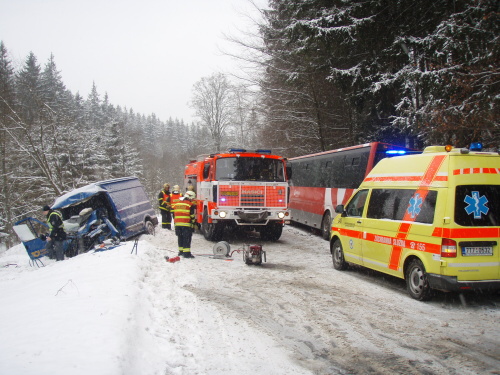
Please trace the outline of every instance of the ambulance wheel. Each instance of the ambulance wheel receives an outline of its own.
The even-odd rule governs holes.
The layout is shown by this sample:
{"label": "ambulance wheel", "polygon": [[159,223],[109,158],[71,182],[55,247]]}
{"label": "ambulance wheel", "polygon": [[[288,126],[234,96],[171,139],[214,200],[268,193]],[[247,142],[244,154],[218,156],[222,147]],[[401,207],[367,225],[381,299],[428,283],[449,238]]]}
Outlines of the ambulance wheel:
{"label": "ambulance wheel", "polygon": [[345,260],[342,245],[339,239],[336,239],[335,241],[331,243],[331,251],[333,263],[334,268],[337,270],[343,270],[347,269],[348,265],[348,264]]}
{"label": "ambulance wheel", "polygon": [[406,270],[405,277],[408,292],[412,298],[420,301],[424,301],[428,300],[432,297],[431,293],[431,289],[428,282],[426,273],[425,268],[422,263],[419,259],[413,259]]}
{"label": "ambulance wheel", "polygon": [[331,215],[329,211],[326,211],[328,212],[324,215],[321,226],[321,232],[323,239],[328,240],[329,240],[330,236],[332,220]]}

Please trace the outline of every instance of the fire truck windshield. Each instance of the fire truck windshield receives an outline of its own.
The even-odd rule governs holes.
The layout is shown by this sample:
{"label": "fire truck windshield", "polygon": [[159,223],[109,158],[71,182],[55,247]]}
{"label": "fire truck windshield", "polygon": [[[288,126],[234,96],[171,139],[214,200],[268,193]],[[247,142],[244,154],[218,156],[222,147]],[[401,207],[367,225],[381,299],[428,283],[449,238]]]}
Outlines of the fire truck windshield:
{"label": "fire truck windshield", "polygon": [[216,163],[216,180],[254,181],[285,182],[284,171],[284,164],[282,160],[257,157],[229,157],[218,159]]}

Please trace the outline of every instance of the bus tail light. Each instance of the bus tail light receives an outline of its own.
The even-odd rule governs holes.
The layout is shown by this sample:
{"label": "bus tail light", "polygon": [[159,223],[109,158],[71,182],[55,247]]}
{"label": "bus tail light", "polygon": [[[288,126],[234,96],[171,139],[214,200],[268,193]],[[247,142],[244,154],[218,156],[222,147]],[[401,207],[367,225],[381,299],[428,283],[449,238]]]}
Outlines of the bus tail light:
{"label": "bus tail light", "polygon": [[442,239],[441,252],[441,257],[450,258],[455,258],[457,255],[457,245],[456,241],[449,239],[444,238]]}

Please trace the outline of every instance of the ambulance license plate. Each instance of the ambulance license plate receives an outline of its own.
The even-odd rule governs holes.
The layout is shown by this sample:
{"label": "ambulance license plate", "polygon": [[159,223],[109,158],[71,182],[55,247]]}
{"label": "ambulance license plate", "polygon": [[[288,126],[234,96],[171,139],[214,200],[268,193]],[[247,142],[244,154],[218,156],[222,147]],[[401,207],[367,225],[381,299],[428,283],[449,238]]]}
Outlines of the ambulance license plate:
{"label": "ambulance license plate", "polygon": [[492,256],[493,254],[493,247],[462,247],[462,256]]}

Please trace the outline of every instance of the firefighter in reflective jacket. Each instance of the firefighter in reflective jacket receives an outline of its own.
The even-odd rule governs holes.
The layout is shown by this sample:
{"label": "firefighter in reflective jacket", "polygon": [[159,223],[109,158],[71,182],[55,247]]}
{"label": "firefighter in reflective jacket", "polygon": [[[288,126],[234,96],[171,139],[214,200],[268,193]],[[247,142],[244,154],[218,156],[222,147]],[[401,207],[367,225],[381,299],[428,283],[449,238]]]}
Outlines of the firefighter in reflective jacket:
{"label": "firefighter in reflective jacket", "polygon": [[64,252],[63,243],[66,238],[66,233],[64,229],[64,225],[63,221],[62,216],[59,212],[52,210],[48,205],[44,205],[42,209],[44,215],[46,215],[48,225],[50,230],[50,234],[46,237],[47,243],[46,248],[48,252],[49,258],[53,259],[55,257],[58,262],[64,260]]}
{"label": "firefighter in reflective jacket", "polygon": [[174,185],[173,188],[172,192],[170,195],[171,200],[170,201],[172,205],[178,202],[182,196],[182,192],[181,194],[179,185]]}
{"label": "firefighter in reflective jacket", "polygon": [[187,191],[183,198],[180,199],[172,205],[175,226],[175,230],[178,240],[179,256],[183,256],[185,258],[195,258],[191,253],[191,241],[195,223],[195,204],[193,201],[195,198],[194,192]]}
{"label": "firefighter in reflective jacket", "polygon": [[183,195],[182,194],[180,191],[180,189],[179,185],[174,185],[173,188],[172,192],[170,194],[170,203],[172,208],[175,203],[179,202],[180,198],[182,198]]}
{"label": "firefighter in reflective jacket", "polygon": [[161,214],[162,218],[162,228],[171,230],[171,223],[172,217],[171,210],[170,189],[169,191],[170,185],[166,182],[163,187],[158,196],[158,201]]}

